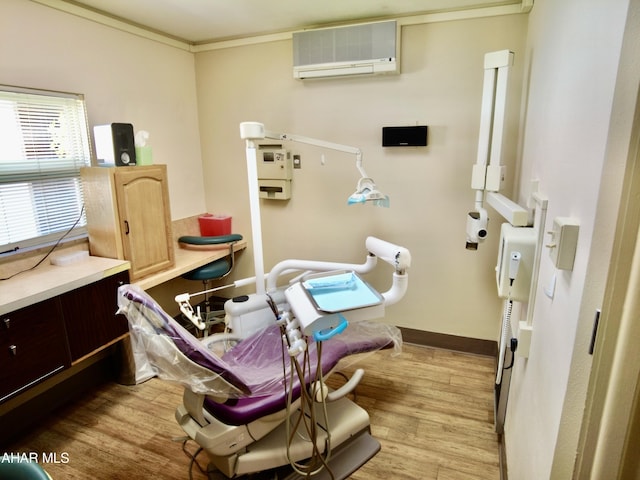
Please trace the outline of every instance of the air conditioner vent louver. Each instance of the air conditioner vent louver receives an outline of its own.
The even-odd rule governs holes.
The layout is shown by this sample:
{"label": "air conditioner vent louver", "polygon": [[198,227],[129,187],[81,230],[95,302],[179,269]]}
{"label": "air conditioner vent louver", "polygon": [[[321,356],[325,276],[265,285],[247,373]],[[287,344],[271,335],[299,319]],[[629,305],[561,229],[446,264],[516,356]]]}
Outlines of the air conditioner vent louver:
{"label": "air conditioner vent louver", "polygon": [[385,73],[397,73],[397,26],[395,21],[382,22],[299,32],[293,34],[293,61],[295,78],[313,78],[350,75]]}

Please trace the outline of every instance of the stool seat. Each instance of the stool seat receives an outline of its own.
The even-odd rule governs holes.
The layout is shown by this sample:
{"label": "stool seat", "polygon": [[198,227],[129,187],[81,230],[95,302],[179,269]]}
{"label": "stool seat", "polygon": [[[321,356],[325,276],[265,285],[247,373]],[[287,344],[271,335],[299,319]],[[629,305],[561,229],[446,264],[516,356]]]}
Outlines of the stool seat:
{"label": "stool seat", "polygon": [[21,480],[51,480],[51,478],[47,472],[37,463],[33,462],[16,460],[15,462],[11,460],[7,462],[0,462],[0,478],[4,479]]}
{"label": "stool seat", "polygon": [[195,269],[182,275],[183,278],[190,280],[194,280],[205,281],[223,277],[231,270],[231,265],[228,256],[214,261],[210,263]]}
{"label": "stool seat", "polygon": [[[189,280],[197,280],[203,283],[204,291],[194,295],[204,294],[204,300],[198,307],[198,316],[194,318],[192,309],[191,314],[185,313],[181,305],[181,310],[196,327],[207,335],[209,327],[223,321],[225,317],[225,312],[219,301],[212,302],[207,294],[218,289],[209,289],[209,281],[219,280],[230,274],[234,266],[234,243],[243,240],[242,235],[235,234],[216,236],[194,236],[188,235],[179,237],[177,241],[186,248],[193,248],[199,250],[210,250],[216,248],[226,248],[227,252],[225,256],[183,274],[182,278]],[[200,318],[201,306],[203,314]],[[225,288],[229,285],[218,288]]]}
{"label": "stool seat", "polygon": [[179,243],[182,243],[199,246],[216,245],[227,243],[231,243],[240,241],[244,238],[239,234],[228,234],[230,235],[214,236],[181,236],[178,240]]}

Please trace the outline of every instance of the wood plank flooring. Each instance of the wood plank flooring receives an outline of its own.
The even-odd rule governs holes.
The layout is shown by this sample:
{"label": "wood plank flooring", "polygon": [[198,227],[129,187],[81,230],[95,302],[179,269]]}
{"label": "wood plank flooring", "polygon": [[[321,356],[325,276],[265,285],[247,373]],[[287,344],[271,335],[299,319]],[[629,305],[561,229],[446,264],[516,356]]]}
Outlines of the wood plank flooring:
{"label": "wood plank flooring", "polygon": [[[372,433],[381,443],[382,449],[373,459],[352,475],[353,480],[389,479],[442,480],[500,480],[498,442],[493,423],[493,358],[405,344],[399,357],[390,357],[387,352],[377,352],[360,361],[355,367],[365,368],[365,376],[357,390],[357,403],[370,413]],[[46,422],[11,446],[6,452],[38,452],[38,456],[56,454],[58,463],[46,463],[44,467],[54,480],[69,479],[189,479],[189,459],[182,450],[182,443],[172,440],[184,435],[174,419],[175,408],[181,402],[182,388],[155,378],[141,385],[129,386],[108,383],[54,413]],[[207,478],[194,467],[193,479]],[[201,464],[206,464],[206,456],[202,453],[198,458]],[[195,444],[189,442],[188,449],[195,451]]]}

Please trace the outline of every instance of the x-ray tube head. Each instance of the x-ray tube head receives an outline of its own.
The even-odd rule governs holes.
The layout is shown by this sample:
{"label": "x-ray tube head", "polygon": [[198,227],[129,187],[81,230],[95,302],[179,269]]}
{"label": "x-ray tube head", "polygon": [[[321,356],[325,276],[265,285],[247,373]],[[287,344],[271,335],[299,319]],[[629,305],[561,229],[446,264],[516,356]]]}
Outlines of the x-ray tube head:
{"label": "x-ray tube head", "polygon": [[487,232],[488,218],[486,210],[480,207],[477,211],[468,212],[466,230],[466,249],[471,250],[477,250],[478,244],[483,242],[487,236]]}

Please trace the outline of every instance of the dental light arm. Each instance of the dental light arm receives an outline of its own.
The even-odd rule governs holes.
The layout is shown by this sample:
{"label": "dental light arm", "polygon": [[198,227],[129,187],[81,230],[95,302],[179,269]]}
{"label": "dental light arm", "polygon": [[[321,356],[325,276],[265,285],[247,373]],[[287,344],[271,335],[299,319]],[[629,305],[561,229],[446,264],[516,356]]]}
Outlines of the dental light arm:
{"label": "dental light arm", "polygon": [[379,192],[375,183],[372,178],[368,176],[363,166],[362,161],[363,154],[359,148],[325,141],[303,136],[288,134],[278,134],[270,132],[266,132],[266,138],[294,141],[300,143],[316,146],[354,155],[356,156],[356,166],[361,176],[358,182],[355,192],[349,197],[348,202],[349,205],[370,201],[377,206],[389,207],[389,197]]}
{"label": "dental light arm", "polygon": [[363,176],[367,176],[366,175],[361,168],[362,160],[362,153],[359,148],[335,143],[303,136],[291,134],[270,132],[265,130],[265,138],[281,140],[286,140],[320,147],[342,152],[356,155],[357,167]]}
{"label": "dental light arm", "polygon": [[358,182],[355,193],[349,197],[348,203],[349,205],[371,201],[377,206],[389,207],[389,198],[379,192],[372,178],[368,176],[364,169],[362,160],[363,154],[359,148],[325,141],[303,136],[288,134],[277,134],[270,132],[265,132],[267,138],[292,141],[355,155],[356,159],[356,167],[361,176]]}
{"label": "dental light arm", "polygon": [[[372,178],[368,176],[363,166],[363,153],[359,148],[322,140],[300,135],[285,133],[278,133],[265,130],[263,125],[255,122],[244,122],[241,126],[241,137],[254,140],[265,139],[271,139],[295,142],[355,155],[356,159],[356,167],[360,175],[356,190],[348,199],[348,204],[351,205],[359,203],[372,202],[377,206],[389,207],[389,197],[379,192],[375,183]],[[252,131],[246,135],[251,135],[251,137],[243,136],[243,125],[245,130],[249,127]]]}
{"label": "dental light arm", "polygon": [[258,122],[241,122],[240,127],[240,137],[246,141],[246,152],[250,205],[256,286],[256,294],[265,294],[265,277],[263,257],[262,235],[258,189],[256,142],[265,138],[295,141],[356,155],[356,166],[361,175],[356,190],[348,199],[348,204],[371,202],[375,205],[389,207],[389,197],[380,193],[372,179],[367,176],[362,166],[362,152],[358,148],[315,139],[307,137],[287,134],[280,134],[266,131],[263,124]]}

